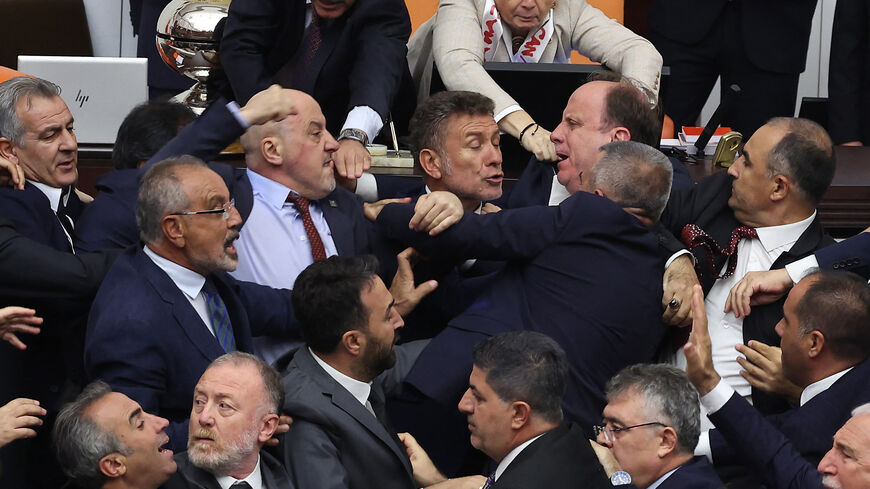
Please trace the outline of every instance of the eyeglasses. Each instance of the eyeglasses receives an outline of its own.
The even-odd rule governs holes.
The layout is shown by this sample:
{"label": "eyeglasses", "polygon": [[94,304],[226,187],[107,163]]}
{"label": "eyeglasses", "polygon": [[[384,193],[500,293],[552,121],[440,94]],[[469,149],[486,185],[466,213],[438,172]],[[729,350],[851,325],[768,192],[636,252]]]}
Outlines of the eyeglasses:
{"label": "eyeglasses", "polygon": [[234,199],[230,199],[230,200],[217,209],[197,211],[190,211],[174,212],[169,215],[197,215],[218,214],[222,214],[223,219],[225,220],[229,219],[230,211],[235,205]]}
{"label": "eyeglasses", "polygon": [[666,427],[666,424],[659,422],[650,422],[621,428],[609,427],[605,424],[599,425],[594,425],[593,427],[596,437],[600,436],[603,432],[605,440],[611,443],[615,441],[615,433],[627,431],[635,428],[656,425]]}

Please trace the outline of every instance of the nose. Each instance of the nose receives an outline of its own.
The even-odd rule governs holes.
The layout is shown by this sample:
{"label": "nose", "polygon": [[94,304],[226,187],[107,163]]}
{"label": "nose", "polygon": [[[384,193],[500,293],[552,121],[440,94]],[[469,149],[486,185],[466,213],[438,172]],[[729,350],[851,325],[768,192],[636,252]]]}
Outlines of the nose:
{"label": "nose", "polygon": [[163,431],[168,427],[169,423],[167,419],[157,416],[148,414],[150,417],[155,427],[155,431],[159,433]]}
{"label": "nose", "polygon": [[214,417],[212,411],[212,406],[211,402],[207,402],[197,417],[198,425],[205,427],[213,426],[214,422]]}
{"label": "nose", "polygon": [[784,331],[783,320],[780,320],[775,326],[775,330],[777,334],[781,337],[783,336]]}
{"label": "nose", "polygon": [[833,460],[835,448],[828,451],[821,461],[819,463],[817,467],[818,472],[824,475],[836,475],[837,471],[836,469],[836,465]]}
{"label": "nose", "polygon": [[597,443],[598,443],[609,448],[612,448],[613,444],[607,437],[604,431],[600,432],[596,438]]}
{"label": "nose", "polygon": [[738,166],[742,166],[744,159],[743,161],[743,156],[739,156],[735,161],[728,169],[727,171],[728,175],[729,175],[735,178],[738,178],[738,174],[737,169]]}
{"label": "nose", "polygon": [[242,223],[242,219],[240,214],[238,210],[237,210],[235,206],[231,206],[229,210],[229,215],[227,221],[226,219],[228,229],[238,228]]}
{"label": "nose", "polygon": [[473,403],[471,397],[471,390],[470,388],[465,391],[458,405],[459,411],[466,414],[472,414],[474,410],[473,407]]}
{"label": "nose", "polygon": [[329,132],[325,131],[326,137],[326,142],[324,147],[325,151],[332,152],[336,152],[339,148],[339,144]]}
{"label": "nose", "polygon": [[62,131],[59,150],[64,151],[74,151],[77,147],[77,141],[75,136],[73,132],[69,130],[64,128]]}
{"label": "nose", "polygon": [[564,140],[563,134],[565,130],[565,125],[564,121],[558,125],[550,135],[550,140],[555,144],[561,144]]}

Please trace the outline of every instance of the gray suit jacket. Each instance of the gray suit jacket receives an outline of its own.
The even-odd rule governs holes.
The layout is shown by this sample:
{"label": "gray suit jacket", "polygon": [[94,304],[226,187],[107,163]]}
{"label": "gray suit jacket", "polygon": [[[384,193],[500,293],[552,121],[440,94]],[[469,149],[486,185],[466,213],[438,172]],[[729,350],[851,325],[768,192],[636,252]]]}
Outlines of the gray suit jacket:
{"label": "gray suit jacket", "polygon": [[[214,475],[193,465],[189,460],[186,451],[174,456],[178,469],[164,485],[160,489],[221,489]],[[261,451],[260,466],[265,489],[294,489],[295,487],[286,472],[277,459],[265,452]]]}
{"label": "gray suit jacket", "polygon": [[396,347],[397,361],[393,368],[383,373],[373,381],[370,401],[379,418],[375,418],[360,402],[322,369],[305,346],[298,349],[283,374],[286,397],[283,411],[294,418],[292,429],[284,437],[282,448],[284,463],[297,487],[316,487],[320,489],[364,489],[375,487],[382,489],[415,489],[410,461],[403,446],[389,425],[383,406],[386,394],[397,389],[427,342],[423,340]]}

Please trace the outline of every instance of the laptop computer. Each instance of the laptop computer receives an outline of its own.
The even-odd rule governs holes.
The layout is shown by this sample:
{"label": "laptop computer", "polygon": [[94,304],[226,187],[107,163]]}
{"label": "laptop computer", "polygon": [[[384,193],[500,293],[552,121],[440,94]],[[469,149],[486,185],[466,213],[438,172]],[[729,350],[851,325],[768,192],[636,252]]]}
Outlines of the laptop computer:
{"label": "laptop computer", "polygon": [[79,144],[113,144],[120,124],[132,108],[148,99],[147,82],[147,59],[143,58],[51,56],[33,56],[19,55],[18,60],[18,71],[50,81],[61,87],[61,95],[75,119],[75,133]]}

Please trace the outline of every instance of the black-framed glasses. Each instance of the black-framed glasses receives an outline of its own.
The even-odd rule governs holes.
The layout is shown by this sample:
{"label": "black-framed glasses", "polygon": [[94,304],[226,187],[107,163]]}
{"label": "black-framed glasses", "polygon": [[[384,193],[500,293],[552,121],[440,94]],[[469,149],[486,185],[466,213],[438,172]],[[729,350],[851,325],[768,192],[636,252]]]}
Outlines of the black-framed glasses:
{"label": "black-framed glasses", "polygon": [[649,426],[658,425],[663,427],[667,427],[666,424],[659,422],[649,422],[621,428],[609,427],[605,424],[598,425],[594,425],[593,429],[597,437],[603,434],[606,441],[613,443],[615,440],[615,433],[627,431],[635,428]]}
{"label": "black-framed glasses", "polygon": [[184,211],[171,213],[170,215],[197,215],[218,214],[222,214],[223,219],[225,220],[229,219],[230,210],[235,207],[234,199],[230,199],[230,200],[217,209],[197,211]]}

